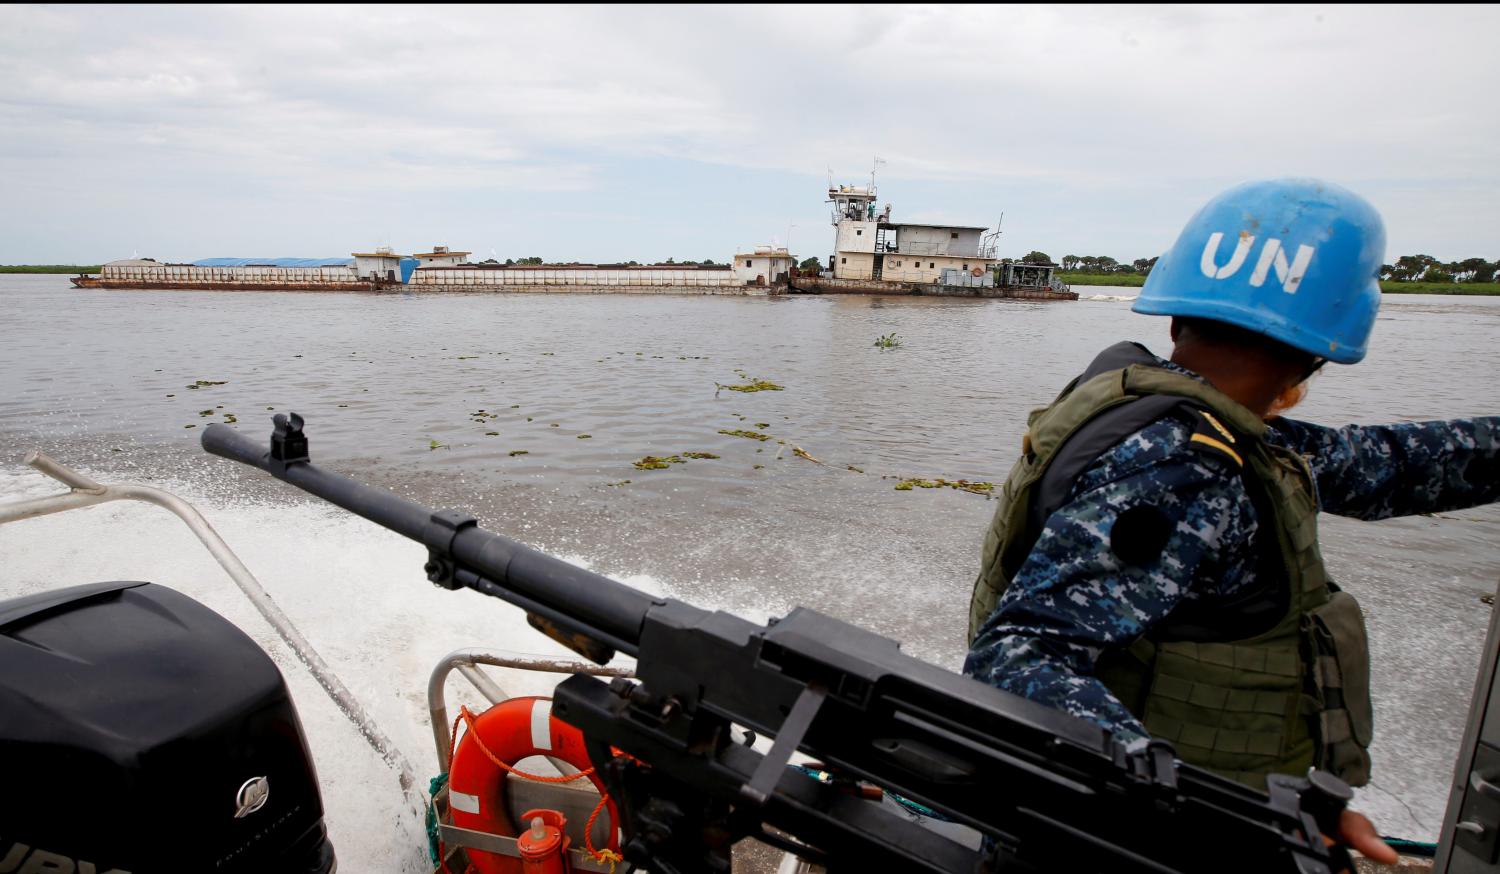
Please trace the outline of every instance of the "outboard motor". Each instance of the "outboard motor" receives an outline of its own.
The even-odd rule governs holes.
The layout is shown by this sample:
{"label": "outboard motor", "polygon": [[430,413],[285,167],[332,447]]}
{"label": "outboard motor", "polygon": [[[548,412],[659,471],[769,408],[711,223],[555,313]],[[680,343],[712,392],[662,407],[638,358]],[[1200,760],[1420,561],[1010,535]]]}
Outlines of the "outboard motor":
{"label": "outboard motor", "polygon": [[0,602],[0,874],[332,874],[336,867],[309,750],[283,678],[271,659],[246,635],[210,609],[171,589],[141,581],[89,584]]}

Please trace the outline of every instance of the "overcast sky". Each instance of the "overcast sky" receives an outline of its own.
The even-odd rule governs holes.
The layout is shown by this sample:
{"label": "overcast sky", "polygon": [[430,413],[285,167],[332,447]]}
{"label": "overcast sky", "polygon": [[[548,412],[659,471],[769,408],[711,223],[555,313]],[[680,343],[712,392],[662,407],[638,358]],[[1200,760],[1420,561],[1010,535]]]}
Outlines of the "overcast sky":
{"label": "overcast sky", "polygon": [[1400,254],[1500,258],[1499,7],[1219,7],[544,7],[5,7],[0,45],[0,263],[89,263],[136,255],[179,261],[218,256],[334,256],[387,243],[406,253],[442,243],[486,257],[594,261],[714,258],[722,262],[742,247],[775,241],[823,258],[831,248],[826,181],[865,182],[875,155],[886,160],[875,180],[898,220],[992,225],[1004,214],[1002,254],[1101,254],[1125,261],[1165,251],[1188,216],[1215,192],[1251,177],[1320,175],[1369,197],[1388,222],[1388,260]]}

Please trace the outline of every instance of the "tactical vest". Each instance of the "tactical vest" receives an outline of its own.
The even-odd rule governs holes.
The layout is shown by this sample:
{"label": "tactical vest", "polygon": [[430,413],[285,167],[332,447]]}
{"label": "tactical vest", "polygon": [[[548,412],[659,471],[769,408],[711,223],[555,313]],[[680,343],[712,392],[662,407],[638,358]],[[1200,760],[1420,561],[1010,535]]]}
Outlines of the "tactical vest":
{"label": "tactical vest", "polygon": [[1268,772],[1303,774],[1312,766],[1335,773],[1354,786],[1367,783],[1372,722],[1367,641],[1363,618],[1355,599],[1329,582],[1317,543],[1317,505],[1311,470],[1299,454],[1264,441],[1265,423],[1248,409],[1203,382],[1162,367],[1143,347],[1125,342],[1107,350],[1049,406],[1031,413],[1021,455],[1007,478],[983,546],[983,559],[970,607],[969,636],[971,643],[1034,545],[1048,516],[1064,504],[1078,475],[1112,445],[1165,416],[1180,416],[1193,430],[1190,446],[1238,468],[1257,514],[1260,561],[1256,591],[1231,600],[1176,610],[1142,637],[1101,655],[1095,674],[1145,726],[1152,736],[1171,741],[1182,760],[1263,790]]}

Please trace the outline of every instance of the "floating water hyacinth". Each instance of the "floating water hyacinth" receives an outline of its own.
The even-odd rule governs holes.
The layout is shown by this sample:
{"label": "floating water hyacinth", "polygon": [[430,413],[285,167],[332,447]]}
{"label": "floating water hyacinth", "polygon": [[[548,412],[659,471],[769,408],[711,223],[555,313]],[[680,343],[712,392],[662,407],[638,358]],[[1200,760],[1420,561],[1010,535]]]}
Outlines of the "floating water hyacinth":
{"label": "floating water hyacinth", "polygon": [[895,486],[895,490],[909,491],[915,488],[931,489],[936,488],[948,488],[987,496],[993,493],[994,484],[989,482],[973,482],[965,480],[951,481],[944,479],[929,480],[914,478],[902,480]]}
{"label": "floating water hyacinth", "polygon": [[745,393],[765,391],[783,391],[784,387],[764,379],[756,378],[752,379],[745,371],[736,369],[735,373],[743,379],[750,380],[746,383],[735,385],[716,384],[716,390],[727,390]]}

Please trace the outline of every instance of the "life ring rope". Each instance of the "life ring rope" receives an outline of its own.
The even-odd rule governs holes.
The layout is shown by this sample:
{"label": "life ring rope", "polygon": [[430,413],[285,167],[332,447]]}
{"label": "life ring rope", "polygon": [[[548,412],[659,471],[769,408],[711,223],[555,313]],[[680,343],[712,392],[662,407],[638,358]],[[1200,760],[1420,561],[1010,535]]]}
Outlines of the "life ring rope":
{"label": "life ring rope", "polygon": [[[466,725],[465,739],[472,739],[479,750],[492,763],[503,771],[524,779],[551,784],[561,784],[587,778],[596,773],[596,767],[592,766],[573,774],[554,776],[533,774],[519,769],[503,761],[486,746],[474,723],[474,714],[465,706],[460,706],[460,711],[454,722],[451,734],[450,750],[458,750],[459,724]],[[610,800],[609,793],[601,791],[601,796],[586,824],[585,831],[585,849],[595,861],[602,864],[608,862],[611,874],[615,871],[615,866],[624,859],[622,855],[608,848],[601,850],[595,848],[592,841],[592,833],[595,822]]]}

